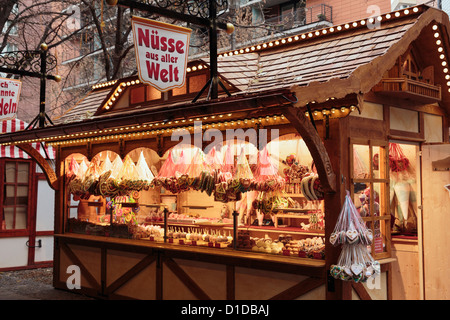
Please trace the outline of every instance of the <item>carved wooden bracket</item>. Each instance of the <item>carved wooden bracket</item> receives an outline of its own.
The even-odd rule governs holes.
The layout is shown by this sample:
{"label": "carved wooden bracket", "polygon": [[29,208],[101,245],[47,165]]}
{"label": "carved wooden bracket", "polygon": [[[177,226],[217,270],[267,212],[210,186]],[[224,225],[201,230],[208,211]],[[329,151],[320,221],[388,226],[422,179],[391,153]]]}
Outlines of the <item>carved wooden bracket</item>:
{"label": "carved wooden bracket", "polygon": [[16,146],[27,153],[31,158],[35,160],[42,169],[47,180],[52,189],[57,190],[59,189],[58,177],[53,169],[48,163],[44,157],[34,148],[29,144],[20,144]]}
{"label": "carved wooden bracket", "polygon": [[332,168],[331,162],[326,149],[321,138],[309,119],[305,115],[304,110],[293,107],[286,107],[283,112],[284,115],[299,133],[302,137],[310,152],[317,170],[322,187],[325,192],[332,193],[336,192],[336,176]]}

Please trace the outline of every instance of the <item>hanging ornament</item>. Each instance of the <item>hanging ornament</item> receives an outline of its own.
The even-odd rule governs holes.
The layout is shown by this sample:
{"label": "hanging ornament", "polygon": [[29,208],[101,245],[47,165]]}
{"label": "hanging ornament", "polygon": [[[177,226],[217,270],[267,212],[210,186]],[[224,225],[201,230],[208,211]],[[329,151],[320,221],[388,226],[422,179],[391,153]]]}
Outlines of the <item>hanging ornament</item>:
{"label": "hanging ornament", "polygon": [[330,266],[330,273],[334,278],[346,281],[365,282],[367,279],[380,273],[379,263],[373,259],[368,250],[367,246],[372,244],[373,240],[373,235],[372,230],[366,228],[364,222],[358,212],[351,199],[348,190],[344,203],[334,230],[330,236],[329,241],[333,246],[342,245],[342,250],[340,255],[336,264]]}

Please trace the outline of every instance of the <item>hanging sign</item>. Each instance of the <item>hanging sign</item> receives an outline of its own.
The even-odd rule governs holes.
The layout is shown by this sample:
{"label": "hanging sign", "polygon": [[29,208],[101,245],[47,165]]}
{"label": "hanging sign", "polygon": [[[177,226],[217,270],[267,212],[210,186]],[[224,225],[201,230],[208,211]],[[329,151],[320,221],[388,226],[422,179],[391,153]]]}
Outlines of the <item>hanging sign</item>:
{"label": "hanging sign", "polygon": [[150,85],[161,91],[167,91],[174,88],[180,88],[184,86],[186,78],[186,70],[191,29],[156,21],[133,16],[132,19],[132,25],[134,44],[139,78],[142,82]]}
{"label": "hanging sign", "polygon": [[5,120],[14,119],[16,116],[17,109],[19,101],[21,86],[21,81],[17,80],[10,79],[4,78],[0,78],[0,120]]}

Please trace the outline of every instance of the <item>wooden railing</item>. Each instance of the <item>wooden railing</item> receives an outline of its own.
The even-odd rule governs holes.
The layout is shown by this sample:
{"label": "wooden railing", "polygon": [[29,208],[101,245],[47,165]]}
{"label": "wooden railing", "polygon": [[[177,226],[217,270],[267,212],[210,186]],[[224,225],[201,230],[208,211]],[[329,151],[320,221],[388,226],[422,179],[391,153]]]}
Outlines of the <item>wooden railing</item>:
{"label": "wooden railing", "polygon": [[405,78],[390,78],[388,79],[382,79],[378,85],[374,87],[374,92],[400,92],[409,93],[436,100],[440,101],[442,96],[441,90],[440,86],[433,85],[418,81]]}

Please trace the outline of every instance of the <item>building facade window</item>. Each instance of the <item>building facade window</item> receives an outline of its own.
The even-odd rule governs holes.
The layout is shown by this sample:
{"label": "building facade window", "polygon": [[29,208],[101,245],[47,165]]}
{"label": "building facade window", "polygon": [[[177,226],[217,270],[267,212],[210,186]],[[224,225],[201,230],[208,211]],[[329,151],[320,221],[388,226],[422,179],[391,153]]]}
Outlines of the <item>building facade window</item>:
{"label": "building facade window", "polygon": [[1,186],[2,192],[0,196],[0,221],[1,231],[8,231],[27,230],[29,226],[28,219],[29,218],[30,188],[32,184],[31,165],[31,161],[18,161],[5,159],[1,159],[0,162],[1,167],[0,172],[2,179],[2,184]]}

